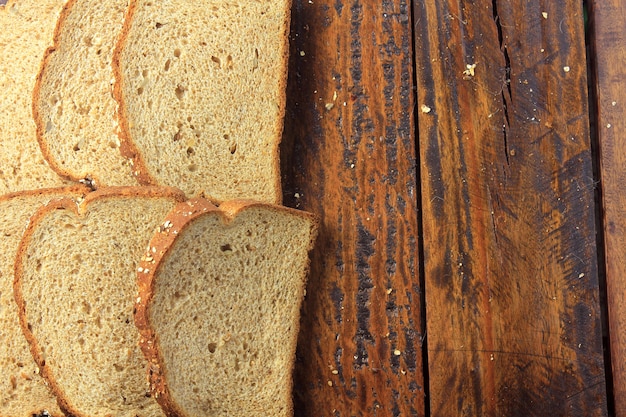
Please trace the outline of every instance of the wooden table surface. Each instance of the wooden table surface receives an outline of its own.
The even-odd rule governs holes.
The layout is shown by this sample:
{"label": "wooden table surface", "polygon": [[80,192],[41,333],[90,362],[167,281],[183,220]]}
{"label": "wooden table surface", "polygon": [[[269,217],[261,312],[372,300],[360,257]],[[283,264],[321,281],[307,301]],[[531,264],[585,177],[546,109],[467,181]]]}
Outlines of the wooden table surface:
{"label": "wooden table surface", "polygon": [[626,198],[620,187],[626,183],[626,2],[621,1],[423,0],[293,0],[287,116],[281,153],[285,204],[316,213],[321,219],[320,235],[312,259],[307,295],[303,307],[295,376],[295,416],[626,416]]}

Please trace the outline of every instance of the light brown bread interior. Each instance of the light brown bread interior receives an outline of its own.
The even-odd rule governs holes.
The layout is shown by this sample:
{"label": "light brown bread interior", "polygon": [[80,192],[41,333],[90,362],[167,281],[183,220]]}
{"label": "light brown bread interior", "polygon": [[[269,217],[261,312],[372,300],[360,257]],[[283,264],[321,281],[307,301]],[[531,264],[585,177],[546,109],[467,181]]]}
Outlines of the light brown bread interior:
{"label": "light brown bread interior", "polygon": [[140,292],[136,309],[136,323],[142,334],[141,346],[151,364],[150,372],[153,391],[159,395],[158,400],[167,412],[186,417],[197,416],[292,416],[291,389],[300,306],[305,286],[309,252],[316,234],[315,220],[310,215],[281,207],[245,202],[227,202],[219,210],[199,200],[180,205],[167,219],[149,246],[138,273]]}
{"label": "light brown bread interior", "polygon": [[123,158],[119,149],[117,114],[117,104],[113,97],[113,77],[111,62],[114,47],[121,28],[129,0],[69,0],[62,12],[54,34],[54,45],[46,52],[33,94],[33,113],[37,126],[37,133],[44,155],[50,164],[58,173],[76,181],[86,178],[92,179],[96,187],[106,185],[138,185],[128,158]]}
{"label": "light brown bread interior", "polygon": [[285,105],[290,0],[228,2],[223,0],[158,2],[147,0],[131,0],[129,11],[113,60],[113,66],[116,79],[115,95],[120,104],[120,121],[123,153],[134,158],[134,166],[142,182],[178,186],[190,197],[203,196],[219,202],[236,198],[248,198],[274,203],[281,202],[278,146],[281,138]]}
{"label": "light brown bread interior", "polygon": [[48,205],[34,215],[19,248],[15,268],[15,297],[20,310],[20,323],[30,344],[31,351],[58,398],[62,409],[69,414],[82,417],[125,416],[163,416],[160,407],[149,395],[145,372],[146,362],[138,347],[138,333],[133,323],[133,305],[137,291],[135,275],[139,260],[156,227],[175,204],[184,198],[182,193],[171,189],[122,187],[104,189],[90,193],[78,207],[68,200]]}
{"label": "light brown bread interior", "polygon": [[89,191],[81,186],[71,188],[49,189],[11,194],[0,197],[0,417],[27,417],[45,412],[53,416],[62,415],[55,398],[39,372],[39,367],[32,358],[29,347],[20,327],[18,316],[18,309],[13,296],[13,267],[18,247],[31,215],[50,200],[64,198],[79,199]]}
{"label": "light brown bread interior", "polygon": [[0,8],[0,194],[16,191],[59,186],[68,184],[52,170],[44,159],[36,138],[36,130],[31,111],[33,90],[44,52],[52,44],[52,35],[60,12],[66,0],[15,0]]}

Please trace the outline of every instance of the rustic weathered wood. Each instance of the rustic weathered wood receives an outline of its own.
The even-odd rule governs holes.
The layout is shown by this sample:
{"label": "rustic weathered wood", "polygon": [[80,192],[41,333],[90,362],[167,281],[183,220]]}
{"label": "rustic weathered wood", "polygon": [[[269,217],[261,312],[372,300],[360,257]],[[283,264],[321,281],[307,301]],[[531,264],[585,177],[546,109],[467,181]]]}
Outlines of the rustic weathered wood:
{"label": "rustic weathered wood", "polygon": [[383,1],[295,0],[292,9],[292,45],[286,126],[282,149],[285,204],[314,212],[321,217],[320,235],[312,257],[310,278],[303,310],[295,376],[296,416],[415,416],[424,414],[424,394],[421,350],[423,334],[420,299],[416,162],[413,115],[412,47],[409,5],[403,0]]}
{"label": "rustic weathered wood", "polygon": [[626,195],[623,188],[626,183],[626,3],[619,0],[604,0],[591,3],[591,47],[596,100],[597,122],[596,131],[599,142],[602,192],[606,274],[613,381],[613,389],[616,417],[626,416]]}
{"label": "rustic weathered wood", "polygon": [[607,414],[594,221],[594,187],[588,121],[588,105],[582,5],[580,1],[479,0],[474,2],[451,0],[414,0],[418,120],[422,187],[430,404],[433,416],[598,416]]}

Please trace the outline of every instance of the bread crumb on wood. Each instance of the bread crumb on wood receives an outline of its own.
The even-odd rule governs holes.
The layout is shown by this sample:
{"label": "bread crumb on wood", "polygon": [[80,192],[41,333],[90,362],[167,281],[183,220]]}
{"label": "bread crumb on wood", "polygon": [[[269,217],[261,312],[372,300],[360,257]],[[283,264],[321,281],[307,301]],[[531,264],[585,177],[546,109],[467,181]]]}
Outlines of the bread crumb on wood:
{"label": "bread crumb on wood", "polygon": [[466,64],[466,68],[463,72],[464,75],[473,77],[475,74],[476,63],[472,63],[474,64]]}

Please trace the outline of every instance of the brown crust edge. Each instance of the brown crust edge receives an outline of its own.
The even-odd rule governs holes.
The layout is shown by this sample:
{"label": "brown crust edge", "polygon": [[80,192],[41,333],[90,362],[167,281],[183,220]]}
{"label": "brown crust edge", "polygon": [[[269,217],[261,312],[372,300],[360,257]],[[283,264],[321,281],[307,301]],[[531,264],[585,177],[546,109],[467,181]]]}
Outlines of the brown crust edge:
{"label": "brown crust edge", "polygon": [[0,196],[0,202],[16,197],[24,196],[37,195],[52,195],[56,194],[60,195],[65,193],[70,194],[82,194],[84,197],[92,191],[89,187],[81,184],[77,184],[64,187],[56,187],[44,188],[29,190],[25,190],[15,191],[1,195]]}
{"label": "brown crust edge", "polygon": [[[135,322],[140,334],[140,347],[149,364],[147,368],[147,375],[151,392],[166,414],[170,417],[181,417],[186,415],[171,397],[167,384],[166,370],[159,347],[158,337],[152,328],[149,317],[151,303],[154,293],[155,278],[178,235],[197,218],[208,213],[218,213],[227,224],[237,216],[239,212],[248,208],[261,206],[276,211],[308,218],[311,225],[306,264],[301,277],[303,291],[298,306],[298,311],[301,307],[310,267],[310,254],[318,234],[319,220],[314,214],[268,203],[249,200],[232,200],[224,203],[218,208],[204,198],[195,198],[176,206],[166,217],[158,231],[152,238],[140,263],[137,275],[139,293],[135,305]],[[287,365],[293,374],[300,320],[299,313],[292,322],[293,333],[290,342],[290,358]],[[285,399],[288,415],[293,415],[293,402],[291,397]],[[293,391],[293,376],[286,390],[290,396]]]}
{"label": "brown crust edge", "polygon": [[118,197],[136,196],[151,197],[170,197],[179,202],[185,201],[185,197],[182,191],[169,187],[107,187],[87,194],[80,203],[70,198],[63,198],[53,201],[37,210],[32,216],[19,244],[14,265],[14,279],[13,284],[14,298],[17,305],[20,326],[29,346],[33,358],[40,369],[41,374],[48,383],[52,392],[56,398],[60,409],[67,415],[78,417],[88,417],[78,411],[71,405],[46,364],[37,341],[28,325],[26,314],[26,307],[21,289],[21,283],[23,272],[23,258],[30,239],[35,229],[46,214],[57,209],[69,210],[80,218],[86,212],[90,203],[95,200]]}
{"label": "brown crust edge", "polygon": [[[66,179],[74,181],[80,181],[89,178],[97,185],[102,184],[101,178],[97,175],[90,173],[83,177],[72,174],[69,170],[62,168],[51,154],[50,149],[44,135],[44,125],[43,118],[39,109],[39,104],[41,100],[41,86],[51,58],[60,45],[62,32],[66,21],[72,10],[77,0],[68,0],[61,10],[53,35],[52,46],[48,47],[44,53],[40,68],[36,77],[32,97],[31,109],[36,128],[36,136],[41,152],[51,168],[60,176]],[[129,179],[134,177],[132,172],[127,172]],[[122,153],[120,147],[120,153],[123,158],[128,158]]]}
{"label": "brown crust edge", "polygon": [[118,105],[118,136],[120,140],[120,151],[123,157],[131,160],[132,172],[135,176],[140,184],[147,185],[157,185],[156,179],[151,176],[143,159],[138,149],[131,138],[130,132],[130,128],[127,116],[127,108],[122,89],[122,85],[124,81],[121,66],[121,55],[126,43],[129,34],[138,0],[130,0],[118,39],[113,51],[111,66],[115,82],[113,85],[113,97]]}
{"label": "brown crust edge", "polygon": [[138,197],[169,197],[180,203],[186,200],[185,194],[177,188],[164,186],[111,186],[99,189],[87,195],[80,206],[82,213],[86,212],[89,203],[96,199],[120,197],[129,197],[133,196]]}
{"label": "brown crust edge", "polygon": [[275,158],[274,171],[276,179],[275,189],[277,193],[274,203],[278,205],[282,204],[283,199],[282,190],[280,147],[284,133],[284,122],[286,113],[287,99],[287,92],[289,68],[289,58],[290,44],[289,39],[291,20],[292,0],[285,0],[284,11],[284,30],[281,35],[283,40],[282,48],[283,48],[281,65],[282,63],[283,72],[279,82],[279,94],[281,107],[280,108],[275,127],[277,136],[275,142],[275,147],[274,152]]}

